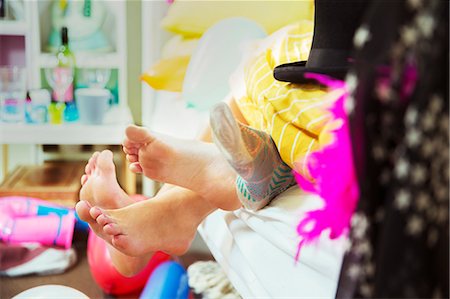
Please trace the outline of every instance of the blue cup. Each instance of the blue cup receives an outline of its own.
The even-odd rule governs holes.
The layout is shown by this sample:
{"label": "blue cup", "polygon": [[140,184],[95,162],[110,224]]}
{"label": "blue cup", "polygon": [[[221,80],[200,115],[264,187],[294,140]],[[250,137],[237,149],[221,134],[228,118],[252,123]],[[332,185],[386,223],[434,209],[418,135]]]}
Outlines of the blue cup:
{"label": "blue cup", "polygon": [[81,88],[75,90],[75,97],[78,109],[79,117],[80,122],[84,124],[93,125],[99,125],[103,123],[104,117],[110,106],[110,102],[112,98],[112,94],[108,89],[96,88]]}

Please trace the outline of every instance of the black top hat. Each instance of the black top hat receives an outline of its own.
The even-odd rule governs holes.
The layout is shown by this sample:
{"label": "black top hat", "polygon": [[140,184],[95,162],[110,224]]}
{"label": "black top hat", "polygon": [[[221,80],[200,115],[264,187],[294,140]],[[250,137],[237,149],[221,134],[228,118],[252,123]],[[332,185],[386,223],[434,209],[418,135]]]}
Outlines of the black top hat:
{"label": "black top hat", "polygon": [[352,60],[350,56],[352,46],[353,36],[362,19],[368,0],[315,0],[314,34],[313,35],[312,47],[307,61],[301,61],[285,64],[278,66],[274,69],[274,76],[277,80],[295,83],[311,83],[316,81],[304,77],[305,72],[324,74],[343,80]]}

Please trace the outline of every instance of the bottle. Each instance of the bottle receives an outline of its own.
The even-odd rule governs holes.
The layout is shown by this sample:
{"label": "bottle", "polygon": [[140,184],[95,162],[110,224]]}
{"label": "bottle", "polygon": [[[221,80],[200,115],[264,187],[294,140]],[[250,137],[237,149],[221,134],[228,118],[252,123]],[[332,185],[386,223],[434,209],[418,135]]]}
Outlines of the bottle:
{"label": "bottle", "polygon": [[33,123],[32,116],[32,107],[31,98],[28,91],[26,95],[25,112],[25,117],[26,123]]}
{"label": "bottle", "polygon": [[0,19],[2,19],[6,17],[6,0],[0,0]]}
{"label": "bottle", "polygon": [[56,99],[61,102],[65,102],[64,116],[64,120],[69,122],[78,120],[78,114],[75,103],[74,98],[74,94],[73,89],[75,77],[75,57],[71,51],[69,46],[68,29],[67,27],[62,27],[61,32],[61,45],[58,50],[57,55],[58,65],[55,70],[57,73],[56,78],[59,78],[60,83],[65,89],[62,98]]}

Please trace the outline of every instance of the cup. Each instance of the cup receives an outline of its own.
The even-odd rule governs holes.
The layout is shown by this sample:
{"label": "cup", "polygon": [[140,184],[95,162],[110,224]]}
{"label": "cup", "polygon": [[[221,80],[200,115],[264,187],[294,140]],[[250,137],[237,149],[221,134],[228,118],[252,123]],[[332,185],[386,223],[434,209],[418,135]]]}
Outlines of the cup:
{"label": "cup", "polygon": [[51,102],[51,97],[50,92],[46,89],[35,89],[29,91],[29,94],[31,101],[26,108],[27,110],[27,121],[31,123],[38,124],[42,124],[48,122],[48,108]]}
{"label": "cup", "polygon": [[0,67],[0,121],[11,123],[23,122],[25,118],[26,90],[26,74],[25,69],[17,67],[6,66],[4,67]]}
{"label": "cup", "polygon": [[49,122],[52,124],[62,124],[64,119],[65,103],[63,102],[53,102],[49,105],[48,110]]}
{"label": "cup", "polygon": [[75,96],[78,109],[79,117],[80,122],[84,124],[91,124],[98,125],[103,123],[104,117],[110,106],[110,101],[112,98],[112,94],[108,89],[96,88],[81,88],[75,90]]}

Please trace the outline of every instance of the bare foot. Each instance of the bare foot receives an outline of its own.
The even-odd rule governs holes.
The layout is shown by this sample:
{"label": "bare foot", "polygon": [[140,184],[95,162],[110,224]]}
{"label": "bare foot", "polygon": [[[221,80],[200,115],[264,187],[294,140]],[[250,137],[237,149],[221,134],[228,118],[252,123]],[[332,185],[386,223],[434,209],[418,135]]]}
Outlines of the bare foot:
{"label": "bare foot", "polygon": [[[121,208],[136,202],[128,196],[123,189],[121,189],[117,181],[112,151],[106,150],[100,153],[96,152],[89,160],[85,170],[85,174],[81,179],[82,187],[80,191],[80,200],[76,206],[77,213],[81,219],[87,222],[95,233],[109,243],[113,242],[111,236],[103,232],[103,227],[96,222],[91,216],[89,212],[92,206],[96,206],[104,208]],[[114,263],[119,271],[124,275],[132,275],[139,271],[153,255],[151,254],[137,258],[124,256],[113,248],[109,248]]]}
{"label": "bare foot", "polygon": [[85,221],[88,222],[95,233],[110,242],[110,236],[104,235],[102,230],[92,218],[89,213],[89,209],[93,206],[98,206],[104,208],[120,208],[128,205],[134,203],[134,202],[120,187],[117,181],[113,159],[113,155],[111,151],[106,150],[100,153],[96,151],[89,160],[85,168],[85,175],[83,175],[81,179],[82,187],[80,191],[80,202],[77,203],[76,210],[80,218]]}
{"label": "bare foot", "polygon": [[126,136],[123,149],[131,163],[130,168],[133,172],[142,173],[150,179],[183,187],[194,191],[217,207],[226,210],[235,210],[241,206],[235,190],[235,184],[236,174],[223,157],[220,152],[214,144],[196,141],[178,139],[151,133],[143,127],[129,126],[126,131]]}
{"label": "bare foot", "polygon": [[134,203],[134,199],[133,201],[118,184],[115,170],[115,166],[113,162],[113,152],[106,150],[99,153],[97,152],[93,154],[85,168],[85,174],[82,178],[82,188],[80,191],[80,200],[88,201],[91,206],[99,206],[103,208],[120,208],[128,205]]}
{"label": "bare foot", "polygon": [[103,232],[112,238],[111,243],[115,248],[128,255],[133,256],[139,256],[153,251],[160,250],[170,254],[180,255],[185,253],[188,249],[195,235],[198,226],[208,214],[216,209],[209,204],[192,191],[179,187],[168,190],[161,195],[158,195],[150,200],[139,202],[120,209],[104,210],[94,207],[90,211],[92,217],[96,219],[98,224],[103,226]]}

